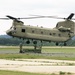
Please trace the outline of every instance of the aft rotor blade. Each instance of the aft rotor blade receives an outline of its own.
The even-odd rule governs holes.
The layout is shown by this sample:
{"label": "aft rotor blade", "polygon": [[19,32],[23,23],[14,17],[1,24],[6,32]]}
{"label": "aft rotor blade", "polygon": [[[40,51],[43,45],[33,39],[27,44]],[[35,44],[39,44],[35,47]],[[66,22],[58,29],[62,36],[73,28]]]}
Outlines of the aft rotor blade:
{"label": "aft rotor blade", "polygon": [[35,18],[39,17],[37,18],[50,18],[61,19],[67,19],[65,18],[54,16],[47,16],[35,15],[29,15],[32,16],[38,16]]}
{"label": "aft rotor blade", "polygon": [[72,18],[72,20],[75,20],[75,18]]}
{"label": "aft rotor blade", "polygon": [[71,20],[74,15],[74,13],[71,13],[67,18],[67,20]]}
{"label": "aft rotor blade", "polygon": [[46,18],[50,18],[61,19],[67,19],[65,18],[54,16],[45,16]]}
{"label": "aft rotor blade", "polygon": [[55,16],[48,16],[36,15],[29,15],[34,17],[32,17],[20,18],[18,19],[31,19],[44,18],[53,18],[58,19],[71,20],[75,20],[75,19],[72,19],[72,18],[74,15],[74,13],[72,13],[66,18]]}

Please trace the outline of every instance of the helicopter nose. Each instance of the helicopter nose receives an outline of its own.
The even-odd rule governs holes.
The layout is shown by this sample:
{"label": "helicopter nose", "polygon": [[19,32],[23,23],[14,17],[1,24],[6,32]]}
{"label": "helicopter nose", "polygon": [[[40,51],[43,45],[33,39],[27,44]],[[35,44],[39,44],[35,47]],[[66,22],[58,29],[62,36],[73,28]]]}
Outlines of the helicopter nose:
{"label": "helicopter nose", "polygon": [[12,31],[10,29],[6,31],[6,34],[11,35],[12,35]]}

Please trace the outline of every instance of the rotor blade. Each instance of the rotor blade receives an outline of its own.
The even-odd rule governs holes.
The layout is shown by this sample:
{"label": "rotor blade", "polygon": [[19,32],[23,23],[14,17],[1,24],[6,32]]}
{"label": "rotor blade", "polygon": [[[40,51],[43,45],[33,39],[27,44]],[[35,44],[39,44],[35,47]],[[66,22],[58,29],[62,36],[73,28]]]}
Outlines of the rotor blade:
{"label": "rotor blade", "polygon": [[45,18],[40,16],[38,17],[31,17],[19,18],[17,19],[34,19],[41,18]]}
{"label": "rotor blade", "polygon": [[72,20],[75,20],[75,18],[72,18]]}
{"label": "rotor blade", "polygon": [[74,13],[72,13],[66,18],[55,16],[48,16],[36,15],[29,15],[31,16],[35,16],[33,17],[20,18],[18,19],[31,19],[44,18],[53,18],[58,19],[71,20],[75,20],[75,19],[72,19],[72,18],[74,15]]}
{"label": "rotor blade", "polygon": [[71,13],[67,18],[67,20],[71,20],[74,15],[74,13]]}
{"label": "rotor blade", "polygon": [[37,16],[43,18],[51,18],[60,19],[71,20],[71,19],[74,20],[75,20],[75,19],[72,19],[72,18],[75,14],[73,13],[72,13],[66,18],[65,18],[54,16],[46,16],[34,15],[30,15],[33,16]]}
{"label": "rotor blade", "polygon": [[0,18],[0,20],[10,20],[7,18]]}
{"label": "rotor blade", "polygon": [[11,16],[5,16],[9,18],[0,18],[0,20],[7,20],[12,19],[16,20],[23,19],[31,19],[44,18],[50,18],[63,19],[67,19],[65,18],[58,17],[52,16],[43,16],[31,17],[20,18],[16,18]]}
{"label": "rotor blade", "polygon": [[17,18],[7,15],[6,17],[7,17],[11,19],[17,20]]}
{"label": "rotor blade", "polygon": [[55,16],[47,16],[35,15],[29,15],[32,16],[37,16],[36,19],[37,17],[40,18],[38,17],[43,18],[50,18],[61,19],[65,19],[67,18],[63,18]]}
{"label": "rotor blade", "polygon": [[18,19],[20,19],[21,18],[16,18],[8,15],[5,17],[7,17],[18,22],[24,23]]}
{"label": "rotor blade", "polygon": [[65,18],[54,16],[45,16],[46,18],[50,18],[61,19],[67,19]]}
{"label": "rotor blade", "polygon": [[71,20],[75,20],[75,19],[72,19],[72,18],[74,15],[74,13],[72,13],[66,18],[64,18],[56,16],[48,16],[36,15],[29,15],[34,17],[27,17],[21,18],[17,18],[7,15],[8,18],[3,18],[0,18],[1,19],[8,19],[9,18],[12,19],[19,21],[17,20],[22,19],[31,19],[44,18],[53,18],[58,19]]}
{"label": "rotor blade", "polygon": [[42,16],[36,17],[29,17],[21,18],[17,18],[7,15],[6,17],[10,18],[11,19],[17,20],[22,19],[33,19],[38,18],[42,18]]}

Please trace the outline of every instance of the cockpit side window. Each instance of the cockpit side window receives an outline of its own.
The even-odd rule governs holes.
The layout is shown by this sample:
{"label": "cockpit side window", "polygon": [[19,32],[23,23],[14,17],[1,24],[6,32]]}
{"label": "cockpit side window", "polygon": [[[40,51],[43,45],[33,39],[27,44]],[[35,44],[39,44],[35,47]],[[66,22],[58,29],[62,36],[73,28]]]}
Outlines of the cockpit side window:
{"label": "cockpit side window", "polygon": [[10,29],[14,30],[12,29],[14,29],[13,25]]}
{"label": "cockpit side window", "polygon": [[16,27],[13,26],[9,29],[16,30]]}

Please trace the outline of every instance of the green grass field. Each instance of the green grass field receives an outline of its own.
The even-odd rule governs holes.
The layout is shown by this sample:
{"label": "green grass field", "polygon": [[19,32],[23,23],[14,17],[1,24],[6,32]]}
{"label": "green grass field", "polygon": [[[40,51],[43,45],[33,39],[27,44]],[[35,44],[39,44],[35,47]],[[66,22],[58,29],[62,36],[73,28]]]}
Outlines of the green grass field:
{"label": "green grass field", "polygon": [[24,72],[16,71],[12,71],[4,70],[0,70],[0,75],[75,75],[73,73],[67,72],[68,73],[60,71],[59,74],[52,73],[50,74],[46,74],[34,73]]}
{"label": "green grass field", "polygon": [[[71,53],[75,53],[75,47],[55,47],[57,46],[52,47],[46,46],[48,47],[43,46],[45,47],[42,47],[42,52],[50,52],[48,53],[53,52],[51,53],[56,52],[60,52]],[[18,50],[19,50],[19,47],[17,46],[2,46],[1,45],[0,50],[15,50],[13,51]],[[33,49],[33,47],[31,46],[24,46],[23,48]]]}
{"label": "green grass field", "polygon": [[0,75],[75,75],[69,72],[64,72],[60,71],[59,74],[52,73],[50,74],[46,74],[34,73],[24,72],[16,71],[12,71],[4,70],[0,70]]}
{"label": "green grass field", "polygon": [[43,52],[56,53],[61,53],[59,52],[68,53],[75,53],[75,48],[69,47],[59,47],[51,48],[53,47],[49,48],[43,48],[42,50]]}
{"label": "green grass field", "polygon": [[[66,60],[75,60],[75,48],[73,47],[43,47],[42,49],[42,53],[46,53],[46,55],[44,54],[28,53],[27,53],[19,54],[21,53],[15,54],[0,54],[0,59],[53,59]],[[5,52],[5,50],[14,51],[19,51],[19,47],[15,46],[9,46],[5,47],[0,47],[0,51],[4,50]],[[28,47],[29,48],[27,45],[26,49]],[[47,54],[48,52],[48,56]],[[50,52],[50,56],[49,54]],[[24,48],[25,48],[25,47],[24,46]],[[32,48],[32,47],[31,46],[31,48]]]}
{"label": "green grass field", "polygon": [[[75,48],[74,47],[43,47],[42,50],[43,53],[50,53],[50,55],[47,55],[47,54],[46,55],[45,54],[43,55],[43,54],[37,54],[37,53],[23,53],[22,55],[21,53],[17,53],[17,54],[2,54],[0,53],[0,59],[12,59],[12,60],[15,60],[15,59],[58,59],[58,60],[74,60],[75,61]],[[18,71],[5,71],[5,70],[0,70],[0,75],[58,75],[53,73],[52,74],[27,73],[27,72],[18,72]],[[0,47],[0,51],[3,51],[3,50],[5,51],[8,50],[8,51],[19,51],[19,47],[16,46],[7,46],[7,47],[4,47],[2,46],[2,47]],[[63,75],[62,73],[61,74],[59,73],[59,75]],[[66,75],[73,75],[69,73],[69,74]],[[29,47],[24,47],[24,48],[29,48]],[[71,55],[74,54],[74,56]],[[30,47],[31,49],[32,47]],[[60,54],[60,55],[57,55]],[[71,54],[69,55],[69,54]],[[63,55],[62,55],[63,54]],[[65,75],[65,74],[64,75]]]}
{"label": "green grass field", "polygon": [[[12,71],[0,70],[0,75],[50,75],[50,74],[44,74],[34,73],[22,72],[16,71]],[[51,75],[54,75],[52,73]]]}

